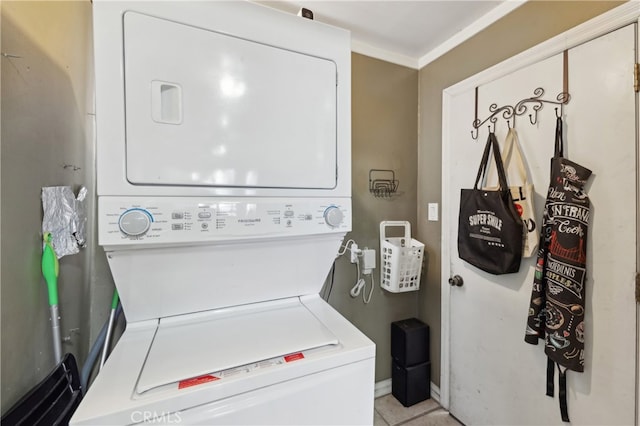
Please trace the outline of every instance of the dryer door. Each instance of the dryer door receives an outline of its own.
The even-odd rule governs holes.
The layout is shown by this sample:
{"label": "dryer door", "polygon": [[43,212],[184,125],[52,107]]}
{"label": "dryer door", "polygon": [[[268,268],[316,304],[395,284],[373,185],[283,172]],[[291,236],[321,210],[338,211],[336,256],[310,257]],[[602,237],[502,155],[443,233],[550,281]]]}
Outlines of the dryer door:
{"label": "dryer door", "polygon": [[293,188],[330,189],[336,187],[336,64],[332,61],[134,12],[126,12],[124,16],[124,62],[126,109],[126,168],[128,181],[135,184],[255,188]]}

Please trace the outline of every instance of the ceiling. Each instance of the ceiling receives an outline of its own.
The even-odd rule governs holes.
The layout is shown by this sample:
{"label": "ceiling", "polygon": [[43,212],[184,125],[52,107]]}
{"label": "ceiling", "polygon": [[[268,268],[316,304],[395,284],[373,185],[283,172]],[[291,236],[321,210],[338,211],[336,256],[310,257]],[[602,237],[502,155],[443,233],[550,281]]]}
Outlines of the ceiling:
{"label": "ceiling", "polygon": [[292,13],[297,13],[302,7],[312,10],[315,20],[351,30],[352,36],[352,50],[361,53],[414,68],[420,68],[481,30],[524,3],[525,0],[436,0],[423,1],[397,0],[374,1],[361,0],[280,0],[276,1],[257,1],[264,5]]}

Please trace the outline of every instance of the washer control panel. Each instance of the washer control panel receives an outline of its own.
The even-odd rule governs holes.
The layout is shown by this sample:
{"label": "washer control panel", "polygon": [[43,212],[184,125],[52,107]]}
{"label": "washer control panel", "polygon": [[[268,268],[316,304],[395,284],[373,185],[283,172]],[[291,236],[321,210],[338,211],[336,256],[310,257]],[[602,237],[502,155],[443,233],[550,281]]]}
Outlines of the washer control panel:
{"label": "washer control panel", "polygon": [[167,197],[99,197],[99,244],[106,245],[185,243],[317,234],[335,233],[345,233],[351,230],[351,208],[350,199],[266,199]]}

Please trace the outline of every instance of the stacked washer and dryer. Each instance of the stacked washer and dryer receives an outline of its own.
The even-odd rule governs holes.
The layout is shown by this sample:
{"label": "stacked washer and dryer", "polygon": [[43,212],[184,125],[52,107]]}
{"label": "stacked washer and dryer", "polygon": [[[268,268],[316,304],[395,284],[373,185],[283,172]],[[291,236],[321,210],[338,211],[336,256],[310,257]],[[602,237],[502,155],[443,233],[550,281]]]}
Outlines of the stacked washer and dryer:
{"label": "stacked washer and dryer", "polygon": [[184,424],[372,424],[373,417],[375,345],[318,296],[346,233],[351,230],[350,103],[350,37],[349,32],[247,2],[121,2],[93,1],[96,86],[97,163],[99,244],[104,248],[128,323],[125,331],[73,417],[71,424],[179,423]]}

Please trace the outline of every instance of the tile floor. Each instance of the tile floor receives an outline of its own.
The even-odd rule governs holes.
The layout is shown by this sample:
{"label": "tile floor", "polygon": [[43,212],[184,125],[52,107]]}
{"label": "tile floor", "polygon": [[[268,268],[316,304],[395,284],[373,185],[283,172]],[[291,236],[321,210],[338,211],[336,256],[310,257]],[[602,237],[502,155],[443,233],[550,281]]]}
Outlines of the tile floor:
{"label": "tile floor", "polygon": [[390,394],[377,398],[374,402],[374,426],[396,426],[400,425],[407,426],[461,426],[461,424],[457,421],[433,399],[429,399],[409,407],[405,407]]}

